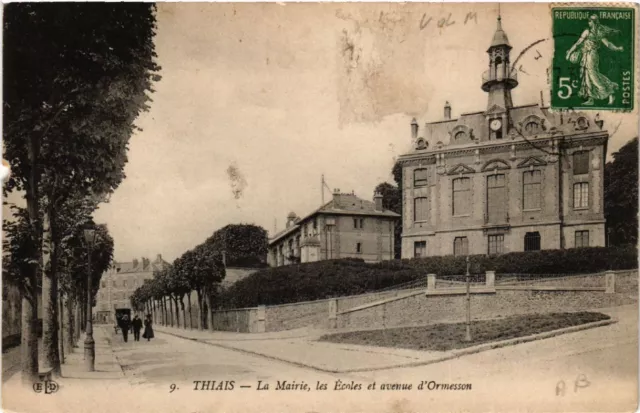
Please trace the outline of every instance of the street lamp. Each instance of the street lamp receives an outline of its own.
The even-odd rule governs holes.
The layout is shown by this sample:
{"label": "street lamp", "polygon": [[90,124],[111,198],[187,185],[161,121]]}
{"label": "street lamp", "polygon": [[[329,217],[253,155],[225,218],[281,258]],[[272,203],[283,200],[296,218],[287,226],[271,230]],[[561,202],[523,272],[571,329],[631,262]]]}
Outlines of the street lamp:
{"label": "street lamp", "polygon": [[92,286],[92,281],[91,258],[95,240],[96,232],[94,228],[84,229],[84,236],[87,244],[88,256],[88,266],[87,289],[87,307],[86,312],[87,316],[86,327],[86,337],[84,343],[84,353],[85,367],[87,371],[91,372],[95,370],[95,342],[93,337],[92,320],[92,298],[91,294]]}
{"label": "street lamp", "polygon": [[472,340],[471,337],[470,327],[471,319],[470,296],[470,268],[469,255],[466,258],[466,273],[465,277],[466,283],[466,307],[467,312],[466,317],[466,330],[465,341],[469,342]]}

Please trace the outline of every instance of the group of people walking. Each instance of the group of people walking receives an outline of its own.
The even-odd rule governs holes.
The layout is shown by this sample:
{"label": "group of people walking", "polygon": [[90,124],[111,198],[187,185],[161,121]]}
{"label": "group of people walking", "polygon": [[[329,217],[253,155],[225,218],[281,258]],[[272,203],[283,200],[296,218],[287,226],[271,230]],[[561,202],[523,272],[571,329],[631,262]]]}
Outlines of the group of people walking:
{"label": "group of people walking", "polygon": [[[119,320],[118,323],[123,335],[124,342],[128,342],[128,336],[129,330],[133,330],[134,337],[134,341],[140,341],[140,332],[142,328],[143,324],[142,320],[136,314],[133,319],[134,320],[129,320],[128,314],[124,314]],[[154,337],[152,325],[151,314],[146,314],[144,322],[144,331],[142,337],[147,339],[147,341]]]}

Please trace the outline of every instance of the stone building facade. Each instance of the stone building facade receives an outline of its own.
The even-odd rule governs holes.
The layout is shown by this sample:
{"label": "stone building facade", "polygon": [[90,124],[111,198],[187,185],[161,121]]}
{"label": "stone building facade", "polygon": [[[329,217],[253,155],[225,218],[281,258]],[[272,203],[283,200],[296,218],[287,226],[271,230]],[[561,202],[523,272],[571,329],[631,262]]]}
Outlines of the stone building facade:
{"label": "stone building facade", "polygon": [[341,193],[335,190],[331,201],[303,218],[299,218],[296,214],[290,213],[287,218],[287,228],[269,240],[268,262],[272,267],[292,264],[350,257],[361,258],[367,262],[377,262],[394,258],[394,227],[400,215],[382,208],[382,195],[376,192],[373,202],[362,199],[352,193]]}
{"label": "stone building facade", "polygon": [[130,297],[135,290],[143,284],[145,279],[152,279],[154,271],[162,270],[168,263],[162,259],[162,257],[159,253],[153,262],[148,259],[144,258],[140,260],[134,259],[130,262],[114,262],[111,268],[102,276],[97,296],[96,306],[94,309],[96,323],[114,323],[115,309],[131,309]]}
{"label": "stone building facade", "polygon": [[570,111],[553,112],[540,103],[514,107],[510,91],[518,85],[517,73],[510,65],[510,44],[498,17],[498,27],[488,50],[489,68],[482,76],[482,89],[489,94],[486,110],[462,114],[456,119],[451,119],[451,105],[447,102],[444,107],[444,120],[427,123],[421,131],[415,118],[411,125],[412,151],[400,157],[403,173],[403,213],[402,258],[427,256],[481,254],[496,254],[515,251],[568,248],[605,245],[605,227],[603,193],[604,170],[608,133],[603,127],[603,122],[584,113]]}

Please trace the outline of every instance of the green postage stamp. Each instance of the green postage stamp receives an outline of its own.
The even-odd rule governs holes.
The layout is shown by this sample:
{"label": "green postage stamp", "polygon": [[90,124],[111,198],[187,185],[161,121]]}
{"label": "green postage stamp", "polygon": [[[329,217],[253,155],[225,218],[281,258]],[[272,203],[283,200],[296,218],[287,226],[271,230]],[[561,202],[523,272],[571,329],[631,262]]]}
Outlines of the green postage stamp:
{"label": "green postage stamp", "polygon": [[636,23],[635,9],[631,7],[565,7],[552,9],[554,46],[553,71],[551,86],[551,108],[564,109],[588,109],[628,111],[633,109],[635,97],[635,46]]}

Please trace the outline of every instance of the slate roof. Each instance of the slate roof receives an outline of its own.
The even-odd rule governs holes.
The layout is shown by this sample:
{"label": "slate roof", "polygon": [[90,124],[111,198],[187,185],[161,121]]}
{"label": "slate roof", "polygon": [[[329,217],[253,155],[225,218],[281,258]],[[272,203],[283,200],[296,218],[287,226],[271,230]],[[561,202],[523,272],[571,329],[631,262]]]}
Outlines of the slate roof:
{"label": "slate roof", "polygon": [[[438,149],[439,142],[444,149],[454,149],[458,147],[466,147],[471,143],[481,143],[489,141],[489,132],[484,111],[471,113],[461,114],[459,118],[449,120],[426,123],[420,136],[428,142],[428,151]],[[529,117],[534,116],[544,121],[545,130],[538,135],[542,136],[554,130],[563,134],[568,135],[576,133],[575,124],[580,117],[584,117],[589,120],[587,129],[581,132],[594,132],[600,130],[595,123],[592,116],[580,111],[572,112],[552,112],[547,108],[538,103],[512,107],[509,112],[513,127],[509,132],[515,136],[506,135],[509,139],[513,138],[514,140],[523,139],[517,131],[521,131],[524,123]],[[466,140],[459,143],[452,140],[452,131],[459,126],[465,126],[471,129],[473,136],[473,141]],[[414,148],[411,153],[423,152]]]}
{"label": "slate roof", "polygon": [[163,270],[164,266],[169,265],[169,263],[162,259],[161,255],[158,255],[154,261],[150,261],[145,267],[143,259],[126,262],[119,262],[115,261],[112,265],[112,271],[119,274],[129,273],[150,272]]}
{"label": "slate roof", "polygon": [[501,24],[501,18],[502,17],[498,16],[497,23],[497,29],[495,33],[494,34],[490,47],[502,46],[505,45],[511,47],[508,38],[506,34],[503,30]]}
{"label": "slate roof", "polygon": [[285,236],[299,229],[302,224],[315,216],[320,214],[335,215],[351,215],[372,216],[396,218],[401,216],[389,210],[385,209],[381,211],[375,209],[375,203],[371,201],[365,200],[358,197],[353,193],[334,193],[332,200],[312,212],[303,218],[298,218],[293,225],[276,234],[269,242],[272,243]]}

